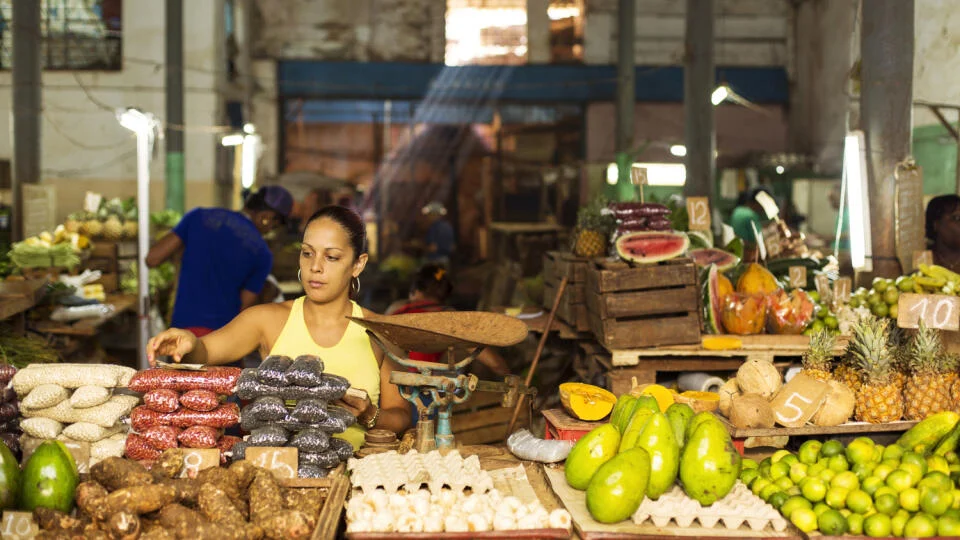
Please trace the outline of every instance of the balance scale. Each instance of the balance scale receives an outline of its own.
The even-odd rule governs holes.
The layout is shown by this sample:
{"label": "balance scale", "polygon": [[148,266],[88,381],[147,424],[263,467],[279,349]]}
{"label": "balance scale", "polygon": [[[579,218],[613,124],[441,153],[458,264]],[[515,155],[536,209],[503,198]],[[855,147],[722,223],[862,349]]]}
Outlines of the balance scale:
{"label": "balance scale", "polygon": [[[487,312],[454,312],[450,311],[406,314],[386,316],[350,317],[356,323],[366,328],[372,340],[395,362],[407,370],[391,372],[390,381],[398,386],[402,396],[416,406],[419,415],[415,448],[419,453],[454,447],[451,419],[454,405],[466,402],[475,391],[504,393],[502,407],[514,407],[520,395],[526,394],[532,399],[536,393],[535,389],[526,387],[520,377],[511,375],[506,377],[503,382],[482,381],[472,374],[464,374],[465,369],[486,346],[505,347],[517,344],[526,339],[528,328],[524,322],[506,315]],[[408,357],[411,351],[423,353],[446,353],[446,363],[413,360]],[[437,410],[437,421],[430,417]],[[425,405],[425,398],[433,400]]]}

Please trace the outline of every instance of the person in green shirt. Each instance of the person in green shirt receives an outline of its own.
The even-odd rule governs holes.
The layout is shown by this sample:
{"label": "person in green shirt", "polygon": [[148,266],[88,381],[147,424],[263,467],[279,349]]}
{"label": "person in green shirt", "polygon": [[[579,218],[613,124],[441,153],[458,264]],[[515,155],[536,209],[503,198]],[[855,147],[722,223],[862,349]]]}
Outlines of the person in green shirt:
{"label": "person in green shirt", "polygon": [[738,198],[737,205],[731,214],[730,225],[733,229],[735,234],[744,241],[745,245],[756,244],[756,236],[753,230],[755,225],[757,232],[761,232],[763,226],[767,220],[763,209],[756,199],[756,195],[761,192],[771,193],[764,187],[756,187],[742,192]]}

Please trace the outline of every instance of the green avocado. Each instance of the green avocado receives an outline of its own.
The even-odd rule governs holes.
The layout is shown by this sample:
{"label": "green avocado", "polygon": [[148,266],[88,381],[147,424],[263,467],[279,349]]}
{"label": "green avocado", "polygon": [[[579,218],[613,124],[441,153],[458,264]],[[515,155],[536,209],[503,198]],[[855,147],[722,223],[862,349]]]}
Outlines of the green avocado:
{"label": "green avocado", "polygon": [[60,441],[46,441],[37,448],[27,461],[23,469],[21,480],[20,502],[22,510],[31,511],[38,507],[45,507],[68,513],[73,509],[75,488],[79,482],[79,475],[72,455]]}
{"label": "green avocado", "polygon": [[579,490],[585,490],[593,476],[602,465],[616,455],[620,441],[620,434],[616,427],[608,423],[597,427],[581,438],[577,442],[571,450],[565,462],[565,478],[570,486]]}
{"label": "green avocado", "polygon": [[741,456],[734,447],[727,429],[720,422],[704,421],[692,432],[681,455],[679,476],[686,494],[704,506],[708,506],[726,496],[733,487],[739,476],[741,465]]}
{"label": "green avocado", "polygon": [[0,510],[16,509],[18,502],[20,490],[20,478],[21,474],[18,461],[11,450],[4,444],[0,441]]}
{"label": "green avocado", "polygon": [[644,448],[634,448],[619,454],[602,465],[590,481],[586,494],[586,505],[592,517],[600,523],[616,523],[627,519],[635,513],[644,497],[649,479],[651,467],[651,458]]}

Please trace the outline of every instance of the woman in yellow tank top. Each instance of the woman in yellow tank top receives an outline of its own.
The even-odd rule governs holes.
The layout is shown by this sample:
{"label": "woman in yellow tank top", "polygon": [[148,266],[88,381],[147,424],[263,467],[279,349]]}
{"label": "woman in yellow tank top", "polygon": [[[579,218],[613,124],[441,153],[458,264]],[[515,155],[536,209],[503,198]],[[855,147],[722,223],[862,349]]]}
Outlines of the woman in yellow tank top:
{"label": "woman in yellow tank top", "polygon": [[351,291],[360,289],[358,278],[368,260],[365,251],[365,226],[355,211],[339,206],[328,206],[315,213],[308,221],[303,234],[298,274],[306,295],[293,301],[255,306],[243,311],[226,326],[200,338],[185,330],[171,328],[151,339],[146,348],[152,366],[159,355],[171,356],[176,363],[182,360],[194,363],[219,364],[230,363],[258,348],[263,357],[269,354],[293,357],[308,354],[322,357],[326,371],[347,378],[353,387],[365,390],[369,396],[365,400],[345,395],[341,404],[357,416],[357,423],[340,436],[359,448],[366,429],[381,428],[402,434],[411,424],[410,408],[395,385],[389,382],[389,374],[398,367],[369,338],[362,327],[346,318],[364,316],[366,311],[350,299]]}

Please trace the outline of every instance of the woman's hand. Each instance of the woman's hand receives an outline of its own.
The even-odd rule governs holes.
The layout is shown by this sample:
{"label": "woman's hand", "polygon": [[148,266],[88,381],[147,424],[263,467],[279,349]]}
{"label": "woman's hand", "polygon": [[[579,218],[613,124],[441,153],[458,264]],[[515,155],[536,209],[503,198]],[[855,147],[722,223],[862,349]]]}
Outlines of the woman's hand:
{"label": "woman's hand", "polygon": [[336,404],[347,409],[356,417],[359,424],[364,425],[369,422],[371,418],[376,412],[375,407],[371,402],[365,391],[361,397],[357,391],[356,394],[352,391],[344,395]]}
{"label": "woman's hand", "polygon": [[179,363],[184,356],[194,351],[198,342],[198,338],[192,333],[182,329],[172,328],[162,332],[149,340],[146,348],[148,361],[151,367],[156,367],[156,356],[171,356],[174,362]]}

